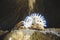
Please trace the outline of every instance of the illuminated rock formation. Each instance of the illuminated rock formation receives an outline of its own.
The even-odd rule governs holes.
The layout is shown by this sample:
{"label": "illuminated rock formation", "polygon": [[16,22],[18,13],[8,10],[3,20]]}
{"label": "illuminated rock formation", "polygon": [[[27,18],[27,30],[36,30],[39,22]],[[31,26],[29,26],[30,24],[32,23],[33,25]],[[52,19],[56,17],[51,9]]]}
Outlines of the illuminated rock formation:
{"label": "illuminated rock formation", "polygon": [[[60,38],[60,36],[59,36],[52,32],[55,32],[53,31],[51,32],[47,30],[43,31],[31,30],[27,30],[24,29],[20,30],[15,30],[13,31],[8,34],[6,35],[8,36],[5,36],[4,40],[59,40]],[[58,33],[57,32],[57,34],[58,34]]]}

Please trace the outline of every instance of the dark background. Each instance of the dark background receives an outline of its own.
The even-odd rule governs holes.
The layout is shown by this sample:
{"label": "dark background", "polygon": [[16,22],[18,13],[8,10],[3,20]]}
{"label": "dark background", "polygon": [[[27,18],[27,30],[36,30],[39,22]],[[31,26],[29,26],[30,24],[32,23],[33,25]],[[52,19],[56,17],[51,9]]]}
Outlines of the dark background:
{"label": "dark background", "polygon": [[[16,24],[20,21],[24,19],[26,16],[27,14],[28,16],[28,10],[29,10],[28,8],[28,4],[26,0],[21,1],[21,0],[16,1],[18,0],[0,0],[0,29],[5,30],[11,30],[14,26]],[[60,1],[56,0],[36,0],[36,8],[37,6],[36,11],[40,13],[41,11],[42,13],[45,17],[47,22],[47,27],[50,28],[60,28]]]}

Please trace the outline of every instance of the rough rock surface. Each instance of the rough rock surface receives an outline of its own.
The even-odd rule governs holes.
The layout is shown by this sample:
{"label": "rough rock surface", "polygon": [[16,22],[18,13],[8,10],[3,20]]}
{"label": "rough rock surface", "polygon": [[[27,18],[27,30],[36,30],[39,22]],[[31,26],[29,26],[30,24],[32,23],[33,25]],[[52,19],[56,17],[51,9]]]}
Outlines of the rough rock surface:
{"label": "rough rock surface", "polygon": [[43,31],[37,30],[32,30],[26,29],[22,29],[20,30],[16,30],[12,31],[8,34],[7,35],[4,39],[5,40],[60,40],[60,33],[58,33],[58,32],[53,30],[51,31],[52,30],[47,30],[47,29]]}

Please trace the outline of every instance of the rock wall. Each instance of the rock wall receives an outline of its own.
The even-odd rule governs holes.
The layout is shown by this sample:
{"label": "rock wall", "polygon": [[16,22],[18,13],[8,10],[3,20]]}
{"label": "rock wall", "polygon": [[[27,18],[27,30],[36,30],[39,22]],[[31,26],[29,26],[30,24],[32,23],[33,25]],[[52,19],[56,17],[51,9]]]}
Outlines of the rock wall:
{"label": "rock wall", "polygon": [[[8,34],[6,35],[8,36],[5,36],[4,40],[60,40],[60,36],[59,36],[54,33],[52,33],[56,31],[51,32],[47,30],[43,31],[38,30],[40,31],[36,30],[31,30],[27,29],[23,29],[21,30],[15,30],[11,32]],[[57,34],[58,34],[58,33],[57,32]],[[59,33],[59,35],[60,35],[60,34]]]}
{"label": "rock wall", "polygon": [[5,0],[1,1],[0,11],[1,9],[0,16],[0,29],[5,30],[11,30],[15,25],[16,24],[20,21],[24,19],[23,18],[27,15],[28,15],[28,5],[27,0],[22,0],[24,1],[20,0]]}

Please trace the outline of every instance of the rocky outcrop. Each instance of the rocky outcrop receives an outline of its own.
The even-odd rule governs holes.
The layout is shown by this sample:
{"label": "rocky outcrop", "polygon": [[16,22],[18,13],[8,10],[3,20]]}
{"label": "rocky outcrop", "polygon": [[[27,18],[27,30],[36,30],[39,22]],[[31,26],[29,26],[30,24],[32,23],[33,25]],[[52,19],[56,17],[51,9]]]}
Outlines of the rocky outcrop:
{"label": "rocky outcrop", "polygon": [[[60,35],[60,34],[57,33],[57,32],[54,31],[48,31],[48,30],[45,30],[45,31],[38,31],[38,30],[21,29],[21,30],[15,30],[11,32],[9,34],[7,34],[7,36],[4,38],[4,40],[60,40],[60,36],[57,36]],[[53,32],[54,32],[54,33]],[[58,35],[57,34],[58,34]]]}

